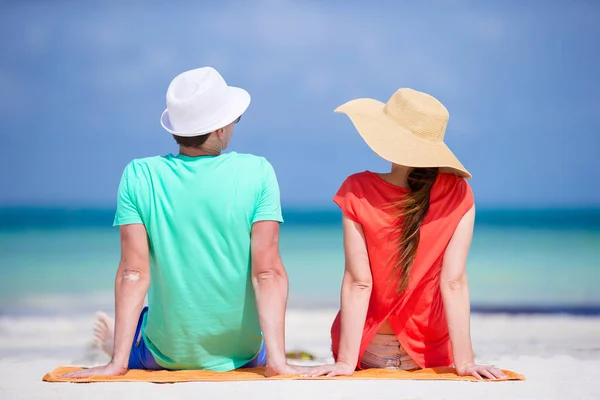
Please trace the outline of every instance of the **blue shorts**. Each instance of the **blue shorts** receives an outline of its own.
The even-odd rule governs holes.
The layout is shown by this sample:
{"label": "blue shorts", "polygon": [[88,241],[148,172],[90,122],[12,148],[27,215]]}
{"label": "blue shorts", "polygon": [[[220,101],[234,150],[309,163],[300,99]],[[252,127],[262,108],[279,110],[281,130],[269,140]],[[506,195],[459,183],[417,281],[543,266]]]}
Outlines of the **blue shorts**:
{"label": "blue shorts", "polygon": [[[139,318],[130,354],[128,368],[131,369],[158,370],[164,370],[164,368],[157,363],[145,343],[141,330],[145,314],[148,312],[148,307],[144,307]],[[253,368],[266,366],[266,349],[263,342],[257,355],[245,365],[241,368]]]}

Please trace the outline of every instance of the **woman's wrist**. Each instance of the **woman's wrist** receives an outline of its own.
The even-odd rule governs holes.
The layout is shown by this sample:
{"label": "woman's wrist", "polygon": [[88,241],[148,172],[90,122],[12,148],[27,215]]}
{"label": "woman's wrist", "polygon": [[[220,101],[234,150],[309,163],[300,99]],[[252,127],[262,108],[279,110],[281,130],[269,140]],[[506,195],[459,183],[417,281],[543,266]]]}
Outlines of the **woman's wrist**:
{"label": "woman's wrist", "polygon": [[352,368],[355,368],[357,364],[357,361],[351,362],[353,361],[349,358],[341,356],[338,356],[337,360],[336,358],[336,364],[342,364]]}
{"label": "woman's wrist", "polygon": [[474,365],[475,365],[475,363],[473,359],[469,359],[471,360],[462,361],[458,363],[455,363],[455,368],[458,370],[463,370]]}
{"label": "woman's wrist", "polygon": [[337,364],[341,364],[349,367],[354,367],[351,364],[345,361],[339,360],[336,361]]}

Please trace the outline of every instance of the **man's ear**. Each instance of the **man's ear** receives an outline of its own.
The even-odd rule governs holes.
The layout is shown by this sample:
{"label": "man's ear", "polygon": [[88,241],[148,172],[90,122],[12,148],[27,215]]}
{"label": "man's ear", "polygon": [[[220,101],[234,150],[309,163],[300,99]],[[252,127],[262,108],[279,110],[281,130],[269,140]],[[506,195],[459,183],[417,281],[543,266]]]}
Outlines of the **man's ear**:
{"label": "man's ear", "polygon": [[224,128],[219,128],[218,130],[214,131],[218,137],[218,138],[222,140],[224,137],[225,131],[224,133]]}

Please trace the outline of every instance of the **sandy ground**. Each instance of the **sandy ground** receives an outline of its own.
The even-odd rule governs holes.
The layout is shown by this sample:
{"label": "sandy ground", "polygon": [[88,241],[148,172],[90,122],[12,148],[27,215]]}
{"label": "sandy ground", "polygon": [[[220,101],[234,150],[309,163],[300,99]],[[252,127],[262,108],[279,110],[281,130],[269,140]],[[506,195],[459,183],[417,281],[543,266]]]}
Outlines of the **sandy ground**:
{"label": "sandy ground", "polygon": [[[42,376],[59,364],[92,365],[106,361],[105,356],[90,346],[92,317],[26,318],[0,317],[0,399],[105,399],[115,395],[120,399],[178,399],[198,397],[204,399],[232,399],[237,397],[250,399],[426,399],[600,399],[600,318],[557,316],[528,316],[474,315],[472,319],[472,332],[477,362],[489,363],[527,375],[527,382],[492,382],[376,381],[283,381],[223,383],[191,383],[162,385],[143,383],[50,384],[41,381]],[[322,361],[330,360],[328,332],[334,311],[305,311],[291,310],[288,317],[287,351],[302,350],[313,353]]]}

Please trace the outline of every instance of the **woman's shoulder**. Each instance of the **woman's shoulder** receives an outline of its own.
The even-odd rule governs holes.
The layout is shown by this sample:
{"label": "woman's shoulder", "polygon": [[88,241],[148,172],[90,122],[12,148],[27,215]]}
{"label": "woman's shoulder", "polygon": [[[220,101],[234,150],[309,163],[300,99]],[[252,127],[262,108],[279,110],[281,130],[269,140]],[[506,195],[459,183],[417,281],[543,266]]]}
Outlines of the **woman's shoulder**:
{"label": "woman's shoulder", "polygon": [[364,171],[362,172],[354,173],[345,178],[341,185],[342,187],[346,187],[348,188],[352,187],[357,188],[361,186],[364,183],[370,180],[372,174],[368,171]]}
{"label": "woman's shoulder", "polygon": [[434,186],[434,188],[440,190],[445,191],[466,190],[470,188],[470,186],[467,180],[455,174],[451,173],[440,173]]}
{"label": "woman's shoulder", "polygon": [[438,201],[444,203],[451,203],[457,206],[460,204],[464,204],[469,208],[474,202],[472,190],[467,180],[455,174],[449,173],[440,173],[436,182],[432,189],[431,197],[432,201]]}
{"label": "woman's shoulder", "polygon": [[339,193],[353,193],[361,196],[366,196],[373,193],[375,187],[377,183],[377,176],[373,172],[367,171],[363,171],[348,176],[342,183],[339,189]]}

